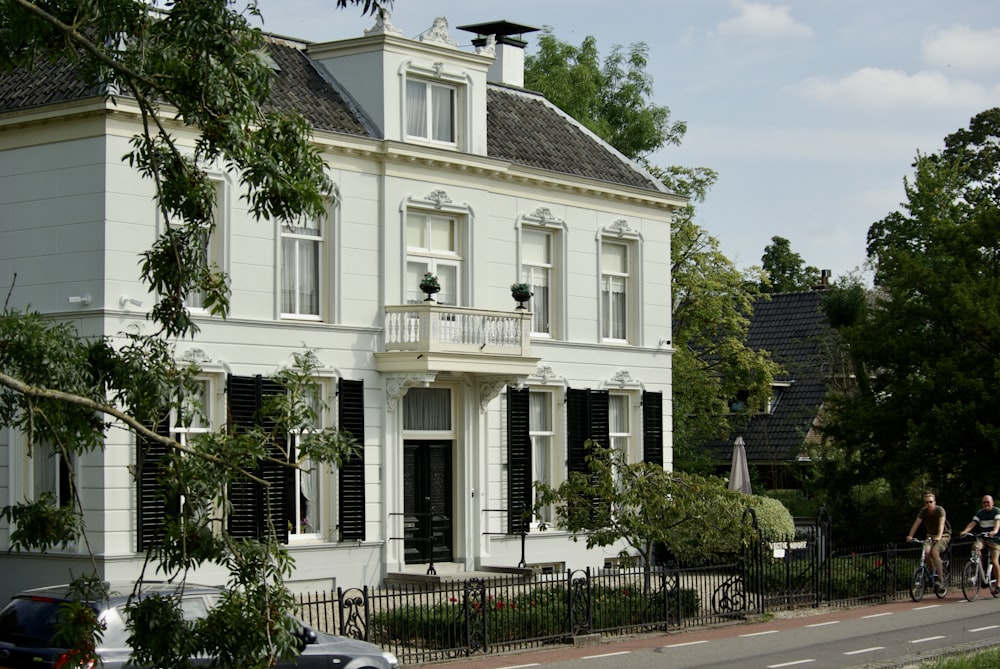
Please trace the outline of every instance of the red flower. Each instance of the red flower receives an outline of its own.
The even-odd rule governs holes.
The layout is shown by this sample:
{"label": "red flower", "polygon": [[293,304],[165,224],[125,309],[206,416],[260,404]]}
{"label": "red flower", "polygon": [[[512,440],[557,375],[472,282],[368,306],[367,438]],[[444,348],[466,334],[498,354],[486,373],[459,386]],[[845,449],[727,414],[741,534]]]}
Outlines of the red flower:
{"label": "red flower", "polygon": [[883,561],[880,559],[876,559],[874,567],[882,567],[883,565]]}
{"label": "red flower", "polygon": [[451,597],[450,600],[450,602],[455,603],[458,601],[456,597]]}

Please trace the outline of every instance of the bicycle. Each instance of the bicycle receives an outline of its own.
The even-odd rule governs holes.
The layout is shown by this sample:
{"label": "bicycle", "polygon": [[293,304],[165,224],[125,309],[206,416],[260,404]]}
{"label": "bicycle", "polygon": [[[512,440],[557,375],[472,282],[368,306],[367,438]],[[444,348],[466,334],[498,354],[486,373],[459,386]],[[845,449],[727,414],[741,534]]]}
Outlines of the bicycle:
{"label": "bicycle", "polygon": [[938,598],[943,599],[947,594],[948,584],[949,561],[942,555],[942,569],[944,573],[941,578],[937,578],[933,570],[933,565],[929,559],[930,548],[933,543],[933,539],[929,537],[922,540],[912,539],[913,542],[922,544],[921,556],[910,580],[910,597],[915,602],[919,602],[923,597],[927,587],[931,586]]}
{"label": "bicycle", "polygon": [[988,533],[980,532],[967,534],[962,536],[973,536],[975,540],[970,555],[969,562],[965,565],[962,581],[962,589],[965,599],[970,602],[977,598],[981,588],[988,587],[994,598],[1000,596],[1000,592],[997,588],[997,581],[992,573],[993,565],[991,560],[987,560],[988,568],[983,570],[982,552],[984,541],[984,537],[988,537]]}

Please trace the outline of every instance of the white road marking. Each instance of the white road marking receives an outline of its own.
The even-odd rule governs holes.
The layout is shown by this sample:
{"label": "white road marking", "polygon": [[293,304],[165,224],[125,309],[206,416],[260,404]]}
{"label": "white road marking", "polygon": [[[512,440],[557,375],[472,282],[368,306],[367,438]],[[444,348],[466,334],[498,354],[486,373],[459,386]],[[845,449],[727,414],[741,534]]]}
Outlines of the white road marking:
{"label": "white road marking", "polygon": [[610,657],[614,656],[630,654],[630,651],[619,651],[621,652],[616,652],[597,655],[585,656],[580,659],[597,659]]}
{"label": "white road marking", "polygon": [[802,660],[794,661],[783,663],[771,665],[767,665],[767,669],[778,669],[778,668],[791,666],[814,662],[814,659],[804,659]]}
{"label": "white road marking", "polygon": [[946,637],[942,635],[937,635],[939,636],[928,637],[920,639],[908,641],[912,644],[916,644],[945,638]]}
{"label": "white road marking", "polygon": [[853,655],[871,652],[884,649],[884,647],[873,647],[869,648],[852,651],[842,653],[848,655]]}
{"label": "white road marking", "polygon": [[1000,625],[992,625],[978,628],[970,629],[969,632],[978,632],[990,630],[997,629]]}
{"label": "white road marking", "polygon": [[879,613],[862,616],[862,619],[867,619],[880,617],[884,616],[893,615],[893,612],[881,612],[883,613]]}
{"label": "white road marking", "polygon": [[912,610],[916,611],[923,610],[932,609],[941,606],[940,604],[931,604],[933,605],[928,605],[916,607],[915,606]]}
{"label": "white road marking", "polygon": [[703,644],[709,642],[706,640],[701,640],[699,641],[687,642],[668,645],[663,648],[673,648]]}
{"label": "white road marking", "polygon": [[533,667],[540,666],[540,663],[531,663],[529,664],[515,665],[501,668],[504,669],[525,669],[529,667]]}
{"label": "white road marking", "polygon": [[753,633],[749,633],[740,635],[742,637],[750,637],[764,635],[777,633],[779,630],[769,630],[765,631]]}
{"label": "white road marking", "polygon": [[806,625],[807,628],[820,627],[834,624],[838,624],[842,621],[836,620],[831,621]]}

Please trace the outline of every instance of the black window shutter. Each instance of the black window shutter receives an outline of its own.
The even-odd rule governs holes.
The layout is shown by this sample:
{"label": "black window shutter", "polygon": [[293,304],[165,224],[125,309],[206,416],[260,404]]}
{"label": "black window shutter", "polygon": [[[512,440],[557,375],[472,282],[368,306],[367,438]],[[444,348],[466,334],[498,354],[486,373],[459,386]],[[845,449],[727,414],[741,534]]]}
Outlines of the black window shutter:
{"label": "black window shutter", "polygon": [[[609,394],[608,390],[580,390],[568,389],[567,394],[567,410],[568,468],[569,472],[588,473],[586,441],[590,440],[598,442],[601,446],[608,447],[610,443]],[[594,511],[593,518],[596,523],[600,500],[594,499],[589,501]],[[585,499],[579,503],[586,503]]]}
{"label": "black window shutter", "polygon": [[663,434],[662,411],[662,392],[644,392],[642,401],[643,411],[643,456],[644,462],[653,464],[663,468]]}
{"label": "black window shutter", "polygon": [[[291,491],[295,489],[291,484],[292,470],[276,462],[262,462],[254,473],[271,485],[266,489],[253,481],[238,479],[231,482],[229,492],[230,513],[228,521],[228,533],[237,538],[265,539],[268,523],[272,523],[279,541],[288,542],[288,524],[291,519]],[[280,383],[259,376],[245,377],[229,375],[227,381],[228,417],[232,434],[258,425],[266,429],[273,428],[273,420],[265,418],[261,413],[264,396],[285,392]],[[270,446],[270,457],[287,462],[287,439],[277,434],[274,441]]]}
{"label": "black window shutter", "polygon": [[567,465],[568,473],[579,472],[583,473],[587,472],[585,441],[590,438],[589,391],[569,388],[567,392]]}
{"label": "black window shutter", "polygon": [[[161,541],[166,517],[179,513],[178,500],[168,500],[164,495],[160,481],[160,473],[168,457],[168,447],[160,443],[137,435],[136,441],[137,491],[137,551],[144,552]],[[165,417],[154,426],[147,426],[160,436],[169,437],[169,418]]]}
{"label": "black window shutter", "polygon": [[363,380],[349,380],[341,378],[338,383],[339,410],[338,425],[340,430],[349,432],[354,439],[359,450],[342,463],[339,473],[339,523],[341,540],[365,540],[365,470],[364,451],[365,435]]}
{"label": "black window shutter", "polygon": [[532,507],[532,449],[529,431],[529,390],[525,388],[520,390],[507,386],[508,489],[508,534],[517,534],[528,531],[530,525],[529,517],[524,514]]}
{"label": "black window shutter", "polygon": [[[269,447],[269,454],[271,459],[262,461],[258,470],[260,477],[271,485],[262,490],[261,500],[264,504],[261,515],[265,524],[261,529],[260,539],[266,537],[272,526],[278,541],[287,544],[290,525],[296,522],[294,515],[294,482],[295,470],[281,464],[290,462],[289,448],[287,434],[275,430],[275,419],[259,412],[258,417],[259,423],[272,437]],[[276,381],[258,376],[260,404],[262,408],[269,397],[287,393],[285,387]]]}

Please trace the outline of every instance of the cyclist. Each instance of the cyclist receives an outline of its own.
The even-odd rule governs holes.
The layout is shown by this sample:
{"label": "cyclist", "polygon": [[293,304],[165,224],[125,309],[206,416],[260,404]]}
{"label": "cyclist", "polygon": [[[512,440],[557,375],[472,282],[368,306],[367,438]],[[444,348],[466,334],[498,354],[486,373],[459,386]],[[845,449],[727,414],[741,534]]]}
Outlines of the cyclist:
{"label": "cyclist", "polygon": [[[923,524],[927,537],[933,539],[933,543],[929,548],[930,554],[935,571],[935,590],[940,591],[947,587],[941,577],[944,573],[941,557],[941,553],[946,550],[950,539],[951,528],[946,518],[945,509],[936,503],[936,495],[930,491],[923,494],[924,506],[918,514],[907,536],[907,541],[912,541],[919,526]],[[924,551],[929,550],[926,545]]]}
{"label": "cyclist", "polygon": [[[1000,578],[1000,540],[996,536],[1000,528],[1000,508],[994,506],[994,499],[989,495],[984,495],[981,502],[982,506],[962,532],[963,536],[968,534],[977,526],[979,532],[987,533],[988,537],[985,543],[989,549],[990,558],[993,566],[993,578]],[[977,536],[973,550],[982,550],[982,540]]]}

